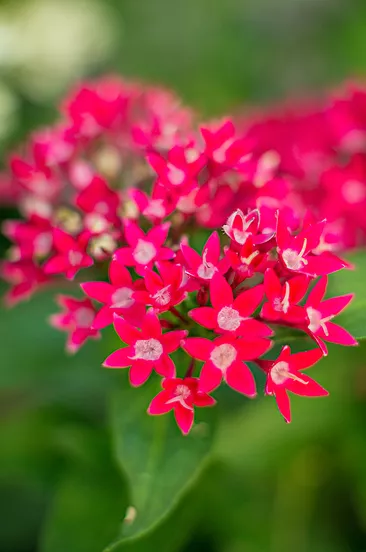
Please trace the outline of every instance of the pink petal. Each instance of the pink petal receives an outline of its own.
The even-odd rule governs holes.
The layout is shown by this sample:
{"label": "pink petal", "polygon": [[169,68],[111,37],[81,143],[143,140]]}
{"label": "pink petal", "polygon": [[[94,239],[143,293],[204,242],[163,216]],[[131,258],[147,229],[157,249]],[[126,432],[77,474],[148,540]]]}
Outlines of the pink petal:
{"label": "pink petal", "polygon": [[302,270],[303,272],[313,276],[322,275],[326,275],[338,271],[342,269],[346,266],[345,262],[341,260],[337,257],[329,253],[322,253],[321,255],[315,256],[307,256],[308,263]]}
{"label": "pink petal", "polygon": [[216,272],[213,276],[210,282],[210,294],[211,302],[214,308],[219,309],[227,305],[231,305],[233,302],[233,294],[232,290],[230,286],[226,280],[220,273]]}
{"label": "pink petal", "polygon": [[244,336],[247,339],[251,339],[252,336],[259,337],[269,337],[273,335],[272,329],[262,322],[259,321],[252,318],[248,318],[248,319],[241,322],[240,329],[240,335]]}
{"label": "pink petal", "polygon": [[322,351],[318,349],[313,349],[311,350],[292,354],[289,360],[292,368],[298,371],[306,369],[312,366],[318,362],[323,356]]}
{"label": "pink petal", "polygon": [[292,239],[291,235],[287,227],[285,220],[285,216],[279,211],[277,221],[276,236],[277,244],[280,250],[282,251],[291,245]]}
{"label": "pink petal", "polygon": [[173,352],[177,350],[180,346],[181,342],[189,333],[185,330],[178,331],[171,331],[162,335],[160,339],[161,343],[163,344],[164,350],[168,354]]}
{"label": "pink petal", "polygon": [[202,361],[206,361],[208,359],[213,347],[212,343],[209,339],[192,337],[185,340],[182,348],[190,355],[194,358]]}
{"label": "pink petal", "polygon": [[103,303],[107,303],[114,289],[112,285],[105,282],[98,281],[100,282],[87,282],[80,284],[81,287],[85,294],[99,302]]}
{"label": "pink petal", "polygon": [[195,322],[209,329],[214,329],[217,324],[217,315],[216,310],[210,307],[200,307],[191,310],[188,314]]}
{"label": "pink petal", "polygon": [[303,298],[307,291],[309,283],[309,280],[307,276],[298,276],[300,277],[295,277],[291,279],[289,283],[290,287],[290,291],[289,298],[290,303],[298,303]]}
{"label": "pink petal", "polygon": [[211,235],[206,242],[203,248],[203,253],[206,249],[207,253],[207,261],[215,265],[216,265],[220,256],[220,241],[218,233],[216,231],[211,234]]}
{"label": "pink petal", "polygon": [[277,387],[275,395],[276,400],[278,408],[280,412],[284,418],[287,423],[290,423],[291,419],[290,401],[286,391],[285,388]]}
{"label": "pink petal", "polygon": [[343,296],[335,297],[328,299],[324,301],[319,305],[318,309],[321,313],[323,317],[329,317],[327,316],[337,315],[345,309],[355,296],[353,294],[349,294]]}
{"label": "pink petal", "polygon": [[181,243],[180,248],[184,258],[189,268],[191,268],[195,270],[199,269],[198,268],[202,263],[202,259],[198,253],[193,249],[185,243]]}
{"label": "pink petal", "polygon": [[272,342],[266,339],[256,339],[256,338],[245,340],[239,338],[235,343],[241,360],[253,360],[258,358],[267,352],[271,348]]}
{"label": "pink petal", "polygon": [[149,378],[152,372],[153,368],[151,362],[146,362],[139,360],[134,362],[130,369],[129,374],[129,379],[132,386],[136,387],[141,385],[145,383]]}
{"label": "pink petal", "polygon": [[254,378],[252,372],[246,364],[242,362],[235,362],[230,366],[229,366],[226,372],[225,379],[228,385],[233,389],[237,391],[250,397],[256,397],[256,386]]}
{"label": "pink petal", "polygon": [[147,312],[143,320],[141,330],[142,328],[142,333],[146,338],[154,337],[160,338],[162,334],[162,331],[159,319],[153,310],[154,309],[149,309]]}
{"label": "pink petal", "polygon": [[107,306],[103,306],[98,312],[95,317],[93,322],[92,327],[96,329],[102,329],[113,323],[113,311]]}
{"label": "pink petal", "polygon": [[167,238],[170,227],[170,223],[166,222],[153,228],[148,232],[147,236],[147,240],[152,242],[156,247],[158,247],[162,246],[165,242]]}
{"label": "pink petal", "polygon": [[133,250],[130,248],[126,247],[116,250],[113,256],[113,259],[122,265],[127,266],[133,266],[136,264],[133,255]]}
{"label": "pink petal", "polygon": [[158,374],[165,378],[175,378],[176,373],[176,369],[175,365],[173,361],[168,355],[164,354],[158,362],[154,363],[155,369]]}
{"label": "pink petal", "polygon": [[239,311],[242,316],[248,316],[252,314],[259,306],[263,298],[264,292],[264,285],[257,285],[243,292],[235,299],[234,303],[234,307]]}
{"label": "pink petal", "polygon": [[194,419],[194,411],[186,408],[178,404],[178,405],[174,410],[174,415],[178,426],[181,430],[184,435],[188,434],[192,427]]}
{"label": "pink petal", "polygon": [[56,255],[48,260],[43,267],[44,273],[47,274],[57,274],[66,272],[69,268],[69,264],[68,260],[65,256],[61,255]]}
{"label": "pink petal", "polygon": [[323,337],[326,341],[346,346],[354,346],[358,345],[357,340],[346,330],[340,326],[329,321],[326,325],[328,333],[328,335]]}
{"label": "pink petal", "polygon": [[321,396],[325,396],[329,395],[328,391],[327,391],[321,386],[316,382],[305,374],[302,373],[299,377],[306,383],[301,383],[300,381],[290,380],[286,383],[286,388],[293,393],[301,396],[316,397]]}
{"label": "pink petal", "polygon": [[198,407],[208,407],[213,406],[216,404],[216,400],[208,394],[199,392],[195,395],[194,400],[194,405]]}
{"label": "pink petal", "polygon": [[175,253],[172,249],[165,247],[160,247],[159,251],[158,249],[158,254],[157,256],[159,260],[163,261],[167,261],[172,259],[175,257]]}
{"label": "pink petal", "polygon": [[148,413],[151,415],[159,415],[164,414],[168,412],[174,408],[174,403],[166,404],[170,397],[170,393],[164,390],[152,399],[152,400],[148,408]]}
{"label": "pink petal", "polygon": [[152,270],[148,269],[144,272],[145,283],[146,287],[149,291],[152,295],[153,294],[158,290],[165,286],[163,286],[163,284],[162,280],[158,274]]}
{"label": "pink petal", "polygon": [[264,280],[264,285],[266,296],[271,300],[278,297],[281,297],[282,287],[279,279],[273,269],[267,269],[265,273]]}
{"label": "pink petal", "polygon": [[114,327],[116,332],[122,341],[129,344],[134,344],[137,340],[142,338],[141,334],[138,330],[128,323],[121,317],[115,314],[113,315]]}
{"label": "pink petal", "polygon": [[218,387],[221,383],[223,378],[223,374],[221,370],[213,365],[211,361],[207,361],[203,366],[200,374],[199,381],[199,391],[205,393],[209,393]]}
{"label": "pink petal", "polygon": [[324,276],[318,280],[309,294],[308,299],[307,297],[306,305],[313,305],[315,306],[319,304],[322,300],[325,294],[327,288],[328,280],[327,276]]}
{"label": "pink petal", "polygon": [[127,268],[123,266],[118,261],[112,260],[109,265],[109,278],[113,285],[119,287],[132,287],[132,278]]}
{"label": "pink petal", "polygon": [[124,230],[125,236],[127,243],[131,246],[129,247],[134,248],[137,243],[139,239],[145,239],[146,237],[144,233],[138,226],[136,223],[128,220],[125,220],[124,226]]}
{"label": "pink petal", "polygon": [[54,228],[53,233],[54,245],[57,250],[63,253],[67,253],[71,250],[77,248],[76,244],[76,240],[71,236],[59,228]]}
{"label": "pink petal", "polygon": [[104,367],[109,368],[122,368],[126,367],[131,366],[132,361],[130,357],[134,355],[130,347],[117,350],[107,357],[103,364]]}

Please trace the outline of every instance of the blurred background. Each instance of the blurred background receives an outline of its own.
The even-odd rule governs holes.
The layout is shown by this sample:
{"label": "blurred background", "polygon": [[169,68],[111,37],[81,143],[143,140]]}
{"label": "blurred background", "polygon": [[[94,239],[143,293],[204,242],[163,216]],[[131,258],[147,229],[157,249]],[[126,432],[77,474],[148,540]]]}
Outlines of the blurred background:
{"label": "blurred background", "polygon": [[[153,0],[0,0],[0,160],[5,163],[9,151],[33,129],[55,120],[57,104],[72,84],[85,77],[114,72],[173,88],[205,117],[228,113],[246,105],[266,105],[292,97],[309,96],[339,85],[343,80],[366,74],[366,0]],[[366,552],[366,347],[350,351],[335,347],[312,375],[331,392],[329,399],[314,402],[293,398],[294,422],[287,427],[270,398],[249,402],[230,394],[223,396],[216,445],[217,458],[166,520],[138,543],[127,545],[122,550],[197,552]],[[112,539],[126,507],[125,486],[113,461],[108,440],[105,397],[114,382],[98,365],[109,349],[107,344],[90,343],[71,360],[64,355],[64,336],[49,328],[44,320],[55,310],[51,293],[43,293],[11,311],[0,310],[1,349],[0,552],[100,552]],[[10,215],[4,208],[2,217]]]}

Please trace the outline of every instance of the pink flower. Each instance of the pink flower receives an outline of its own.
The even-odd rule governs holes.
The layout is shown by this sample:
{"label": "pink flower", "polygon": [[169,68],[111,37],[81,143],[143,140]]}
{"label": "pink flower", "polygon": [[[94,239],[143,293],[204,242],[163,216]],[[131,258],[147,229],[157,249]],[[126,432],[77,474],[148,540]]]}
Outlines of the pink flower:
{"label": "pink flower", "polygon": [[106,182],[99,176],[95,176],[87,187],[80,192],[76,198],[75,203],[80,209],[86,213],[94,213],[103,217],[110,222],[116,222],[118,209],[120,205],[120,199],[118,194],[108,186]]}
{"label": "pink flower", "polygon": [[142,190],[133,188],[128,193],[139,209],[139,212],[154,224],[160,223],[165,218],[172,213],[175,207],[175,203],[172,201],[166,188],[159,183],[155,183],[152,190],[151,197]]}
{"label": "pink flower", "polygon": [[49,281],[49,277],[44,273],[43,269],[32,260],[30,259],[12,262],[6,261],[1,265],[1,276],[13,286],[11,288],[7,293],[5,297],[5,301],[8,306],[12,306],[21,301],[29,299],[38,288]]}
{"label": "pink flower", "polygon": [[197,378],[188,377],[183,379],[179,378],[175,378],[163,379],[162,384],[163,390],[152,400],[148,408],[149,415],[161,415],[173,410],[176,421],[183,434],[188,434],[192,427],[194,420],[194,407],[206,407],[215,405],[216,401],[206,393],[199,391]]}
{"label": "pink flower", "polygon": [[97,314],[93,323],[93,327],[97,329],[101,329],[113,323],[113,317],[114,313],[122,316],[130,323],[139,326],[145,314],[145,305],[134,296],[135,290],[137,289],[128,270],[117,262],[112,260],[109,266],[109,275],[110,283],[99,281],[82,283],[81,287],[86,295],[95,300],[104,304]]}
{"label": "pink flower", "polygon": [[316,382],[301,371],[312,366],[322,358],[322,352],[318,349],[292,354],[289,346],[285,346],[276,360],[272,361],[264,360],[256,361],[259,366],[267,373],[267,378],[265,392],[266,395],[274,395],[276,399],[278,407],[286,422],[291,422],[290,402],[287,392],[289,391],[297,395],[312,397],[327,396],[328,392]]}
{"label": "pink flower", "polygon": [[224,274],[228,270],[230,265],[228,259],[225,257],[220,260],[220,254],[221,250],[219,237],[217,232],[213,232],[206,242],[202,249],[202,258],[199,253],[185,243],[181,241],[181,251],[186,262],[187,273],[201,281],[208,283],[215,273],[219,273]]}
{"label": "pink flower", "polygon": [[261,322],[250,317],[259,306],[263,298],[264,290],[262,285],[258,285],[243,292],[234,300],[232,289],[228,283],[222,275],[218,273],[215,274],[210,283],[210,296],[213,307],[201,307],[191,310],[189,314],[193,320],[199,324],[218,333],[228,333],[234,335],[243,335],[249,340],[253,338],[264,338],[272,335],[270,328]]}
{"label": "pink flower", "polygon": [[270,341],[258,338],[254,338],[249,340],[240,339],[230,336],[223,336],[212,341],[202,338],[189,338],[185,340],[183,347],[192,357],[205,362],[200,373],[199,384],[199,388],[202,392],[209,393],[218,387],[223,380],[233,389],[250,397],[256,396],[256,387],[254,378],[248,366],[244,361],[249,360],[254,360],[267,352],[271,345]]}
{"label": "pink flower", "polygon": [[264,304],[261,313],[262,317],[270,321],[281,321],[285,323],[294,324],[304,322],[306,315],[304,308],[298,305],[304,296],[308,288],[309,281],[308,277],[301,275],[285,281],[282,285],[280,280],[273,269],[268,269],[265,274],[264,281],[264,286],[266,295],[269,301]]}
{"label": "pink flower", "polygon": [[357,342],[349,332],[331,321],[334,317],[344,310],[352,300],[354,296],[353,294],[330,298],[322,301],[326,291],[328,281],[328,277],[321,277],[318,281],[310,293],[306,302],[305,307],[309,323],[307,327],[307,331],[311,337],[313,337],[320,347],[325,356],[327,353],[327,348],[323,341],[324,340],[329,342],[347,346],[354,346],[358,344]]}
{"label": "pink flower", "polygon": [[146,267],[151,268],[154,262],[172,259],[175,255],[173,250],[163,246],[166,240],[168,232],[170,227],[170,223],[164,223],[155,227],[150,230],[146,234],[138,227],[136,223],[126,220],[125,223],[125,236],[129,247],[122,247],[115,252],[113,258],[123,265],[128,266],[134,266],[141,271]]}
{"label": "pink flower", "polygon": [[258,244],[268,242],[273,236],[275,232],[269,231],[269,232],[257,235],[258,233],[260,222],[260,213],[258,209],[252,210],[246,216],[240,209],[236,209],[229,217],[226,223],[223,227],[224,232],[228,235],[233,242],[241,246],[244,245],[248,238],[251,237],[253,241],[253,244]]}
{"label": "pink flower", "polygon": [[127,344],[127,347],[117,350],[106,359],[103,365],[108,368],[122,368],[131,366],[129,374],[131,385],[138,386],[146,382],[154,369],[159,375],[170,378],[175,377],[175,365],[169,355],[179,348],[182,339],[188,334],[185,330],[168,332],[162,335],[162,329],[158,318],[152,309],[145,314],[140,331],[126,321],[114,314],[114,327],[121,340]]}
{"label": "pink flower", "polygon": [[93,322],[96,314],[96,310],[89,298],[85,298],[80,300],[68,296],[60,295],[57,298],[57,302],[65,311],[61,313],[52,315],[49,320],[51,325],[59,330],[69,332],[66,348],[69,353],[75,353],[85,342],[88,338],[98,339],[102,336],[99,331],[93,328]]}
{"label": "pink flower", "polygon": [[160,274],[160,276],[155,272],[147,268],[144,273],[144,283],[146,287],[146,291],[136,291],[133,296],[137,300],[147,305],[152,305],[157,312],[164,312],[168,310],[172,307],[182,302],[187,296],[187,287],[184,281],[185,272],[182,266],[167,262],[157,263]]}
{"label": "pink flower", "polygon": [[89,267],[93,265],[94,261],[85,251],[85,246],[82,242],[82,238],[76,239],[62,230],[57,228],[53,232],[54,246],[58,253],[47,261],[43,267],[45,274],[65,274],[66,278],[73,279],[76,274],[80,269]]}
{"label": "pink flower", "polygon": [[3,228],[3,232],[6,236],[17,244],[17,253],[20,259],[46,257],[51,251],[53,243],[52,227],[50,221],[33,215],[31,220],[27,221],[9,220],[5,221]]}
{"label": "pink flower", "polygon": [[235,273],[235,282],[239,283],[252,276],[257,272],[264,272],[266,268],[277,263],[270,258],[270,253],[261,252],[253,243],[253,236],[249,235],[245,242],[237,252],[231,249],[226,250],[226,255]]}
{"label": "pink flower", "polygon": [[29,163],[17,157],[13,157],[11,160],[11,168],[14,175],[25,190],[37,196],[47,198],[51,198],[59,188],[59,183],[55,178],[50,168],[44,166],[35,162],[34,164]]}
{"label": "pink flower", "polygon": [[284,266],[288,271],[301,273],[313,276],[328,274],[339,270],[347,266],[346,263],[331,253],[325,252],[318,255],[311,254],[319,245],[326,224],[325,220],[316,224],[310,224],[295,236],[289,231],[282,216],[279,211],[276,234],[279,257]]}
{"label": "pink flower", "polygon": [[210,159],[209,168],[212,175],[217,176],[229,169],[233,168],[246,161],[251,157],[248,140],[244,138],[237,138],[236,135],[235,127],[232,121],[228,120],[213,128],[201,127],[201,132],[205,145],[205,155]]}

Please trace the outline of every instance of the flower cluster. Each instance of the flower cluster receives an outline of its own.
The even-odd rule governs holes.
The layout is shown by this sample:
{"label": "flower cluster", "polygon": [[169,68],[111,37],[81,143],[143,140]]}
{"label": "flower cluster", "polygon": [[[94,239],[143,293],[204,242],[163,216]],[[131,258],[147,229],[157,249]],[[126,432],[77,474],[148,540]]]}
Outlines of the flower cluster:
{"label": "flower cluster", "polygon": [[[35,290],[61,277],[75,282],[85,296],[81,299],[65,296],[57,297],[63,313],[51,316],[50,324],[68,333],[67,351],[74,352],[89,338],[99,338],[102,329],[112,324],[124,345],[103,362],[106,368],[128,368],[131,386],[144,385],[154,370],[162,379],[162,390],[152,401],[147,411],[153,416],[173,410],[179,429],[188,434],[194,421],[194,408],[215,405],[212,393],[223,383],[250,398],[256,395],[253,365],[267,373],[266,394],[274,396],[285,421],[291,421],[288,391],[302,396],[322,396],[328,392],[302,372],[327,354],[326,342],[355,346],[356,340],[332,320],[349,304],[353,295],[324,299],[328,274],[350,267],[333,250],[349,242],[332,234],[329,223],[309,207],[305,214],[300,199],[311,195],[311,190],[302,190],[297,183],[306,176],[297,174],[283,142],[265,147],[261,125],[253,124],[245,131],[229,120],[203,125],[196,131],[192,112],[181,106],[177,98],[168,92],[110,78],[82,85],[62,104],[62,121],[54,127],[34,134],[23,155],[11,157],[12,193],[23,219],[6,221],[3,231],[13,244],[2,267],[2,276],[12,284],[6,298],[9,305],[30,296]],[[312,339],[315,348],[294,355],[286,345],[276,359],[268,360],[266,354],[272,347],[278,326],[291,327]],[[201,251],[192,246],[196,234],[211,232]],[[314,152],[303,149],[304,158]],[[212,229],[222,227],[222,235]]]}

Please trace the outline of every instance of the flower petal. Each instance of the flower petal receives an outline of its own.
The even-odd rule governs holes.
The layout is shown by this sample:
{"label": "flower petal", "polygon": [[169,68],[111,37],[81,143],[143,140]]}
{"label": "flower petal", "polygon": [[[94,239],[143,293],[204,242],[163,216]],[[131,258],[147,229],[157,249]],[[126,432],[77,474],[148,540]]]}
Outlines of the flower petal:
{"label": "flower petal", "polygon": [[113,323],[113,311],[107,306],[103,306],[98,312],[95,317],[92,324],[92,328],[97,329],[102,329]]}
{"label": "flower petal", "polygon": [[188,314],[195,322],[209,329],[214,329],[217,324],[217,315],[216,310],[210,307],[200,307],[191,310]]}
{"label": "flower petal", "polygon": [[131,366],[132,362],[131,358],[128,358],[133,355],[131,350],[128,346],[127,348],[119,349],[110,354],[104,362],[103,366],[107,368],[122,368],[126,367]]}
{"label": "flower petal", "polygon": [[278,408],[280,412],[284,418],[287,423],[290,423],[291,419],[291,416],[290,401],[286,391],[285,388],[277,387],[276,389],[275,396]]}
{"label": "flower petal", "polygon": [[151,362],[146,362],[139,360],[134,362],[130,369],[129,374],[129,379],[132,386],[136,387],[141,385],[145,383],[149,378],[152,372],[153,367]]}
{"label": "flower petal", "polygon": [[242,362],[235,362],[230,366],[229,366],[226,372],[225,379],[228,385],[235,390],[250,397],[256,396],[256,386],[254,378],[252,372],[246,364]]}
{"label": "flower petal", "polygon": [[192,338],[185,339],[184,343],[182,347],[186,352],[194,358],[202,361],[206,361],[208,359],[213,347],[213,343],[209,339],[192,337]]}
{"label": "flower petal", "polygon": [[123,318],[114,314],[113,318],[114,326],[116,332],[122,341],[129,344],[133,344],[136,340],[141,339],[141,333],[135,328],[130,324],[126,322]]}
{"label": "flower petal", "polygon": [[174,415],[178,426],[181,430],[184,435],[188,434],[192,427],[194,419],[194,411],[186,408],[178,404],[174,410]]}
{"label": "flower petal", "polygon": [[107,303],[114,289],[112,285],[106,282],[97,281],[95,282],[87,282],[80,284],[80,286],[86,295],[102,303]]}
{"label": "flower petal", "polygon": [[214,308],[219,309],[227,305],[231,305],[233,302],[233,293],[231,288],[226,279],[217,271],[213,276],[210,282],[210,294],[211,302]]}
{"label": "flower petal", "polygon": [[152,399],[147,411],[151,415],[159,415],[164,414],[168,412],[174,408],[174,404],[166,404],[170,397],[170,393],[164,390]]}
{"label": "flower petal", "polygon": [[177,350],[180,346],[182,340],[187,336],[188,332],[185,330],[180,330],[176,331],[171,331],[166,333],[161,336],[160,340],[163,345],[165,352],[169,354]]}
{"label": "flower petal", "polygon": [[205,393],[209,393],[218,387],[221,383],[223,378],[223,374],[221,370],[213,365],[211,361],[207,361],[203,366],[200,374],[199,381],[199,391]]}
{"label": "flower petal", "polygon": [[358,345],[357,340],[346,330],[340,326],[329,321],[326,325],[328,333],[326,336],[322,336],[324,340],[334,343],[346,346],[354,346]]}
{"label": "flower petal", "polygon": [[235,299],[234,303],[234,307],[240,312],[241,316],[248,316],[252,314],[259,306],[263,298],[264,292],[264,285],[257,285],[243,292]]}
{"label": "flower petal", "polygon": [[153,309],[147,310],[147,312],[143,320],[141,330],[142,328],[142,334],[146,337],[150,338],[151,337],[157,337],[157,338],[161,337],[162,333],[160,322],[156,314]]}

